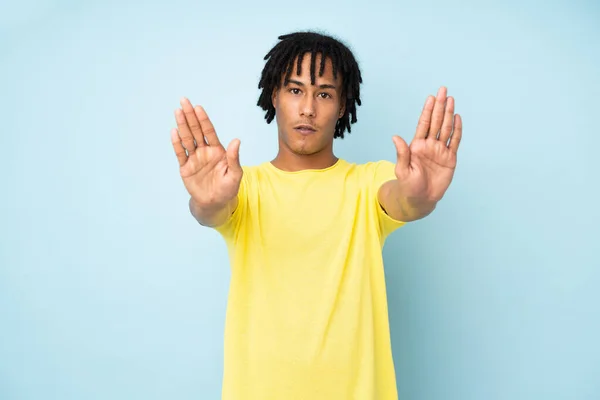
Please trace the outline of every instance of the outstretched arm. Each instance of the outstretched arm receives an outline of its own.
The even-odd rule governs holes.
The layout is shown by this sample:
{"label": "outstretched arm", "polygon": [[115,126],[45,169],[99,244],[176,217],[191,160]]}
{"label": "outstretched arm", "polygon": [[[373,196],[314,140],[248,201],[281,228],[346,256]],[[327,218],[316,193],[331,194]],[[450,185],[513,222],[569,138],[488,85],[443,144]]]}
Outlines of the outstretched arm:
{"label": "outstretched arm", "polygon": [[176,110],[175,115],[178,128],[171,131],[171,141],[179,163],[181,177],[186,188],[190,195],[189,207],[192,214],[201,225],[210,226],[217,226],[224,222],[235,210],[238,204],[237,196],[243,174],[239,159],[240,139],[234,139],[226,149],[221,144],[213,125],[205,111],[201,106],[193,107],[188,98],[182,98],[181,103],[182,108]]}
{"label": "outstretched arm", "polygon": [[380,188],[378,194],[379,202],[389,216],[397,220],[406,222],[416,220],[424,217],[431,213],[450,185],[456,168],[458,148],[462,137],[462,120],[459,114],[454,115],[454,99],[448,96],[446,87],[440,87],[436,98],[428,97],[419,120],[416,133],[409,147],[399,135],[393,137],[398,156],[395,171],[396,179],[384,183]]}

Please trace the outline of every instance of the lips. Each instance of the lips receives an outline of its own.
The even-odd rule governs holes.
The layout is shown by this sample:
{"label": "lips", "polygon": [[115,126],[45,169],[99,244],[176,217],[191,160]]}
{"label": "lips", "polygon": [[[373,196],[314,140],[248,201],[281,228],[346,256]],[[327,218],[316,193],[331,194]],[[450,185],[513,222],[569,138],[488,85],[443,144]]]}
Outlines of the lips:
{"label": "lips", "polygon": [[316,129],[311,125],[306,124],[302,124],[295,127],[293,128],[303,134],[310,134],[316,132]]}

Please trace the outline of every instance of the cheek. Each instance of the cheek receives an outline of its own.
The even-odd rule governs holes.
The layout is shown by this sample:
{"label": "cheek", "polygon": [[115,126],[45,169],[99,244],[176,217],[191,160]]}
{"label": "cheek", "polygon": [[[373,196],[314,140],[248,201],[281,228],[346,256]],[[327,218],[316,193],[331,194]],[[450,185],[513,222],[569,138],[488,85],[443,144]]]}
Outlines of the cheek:
{"label": "cheek", "polygon": [[278,114],[283,118],[281,119],[286,119],[290,116],[294,109],[294,107],[293,102],[289,101],[284,101],[282,102],[278,102],[277,107],[277,114]]}
{"label": "cheek", "polygon": [[329,119],[330,123],[334,125],[336,124],[338,119],[339,119],[339,109],[337,108],[333,108],[335,109],[330,110]]}

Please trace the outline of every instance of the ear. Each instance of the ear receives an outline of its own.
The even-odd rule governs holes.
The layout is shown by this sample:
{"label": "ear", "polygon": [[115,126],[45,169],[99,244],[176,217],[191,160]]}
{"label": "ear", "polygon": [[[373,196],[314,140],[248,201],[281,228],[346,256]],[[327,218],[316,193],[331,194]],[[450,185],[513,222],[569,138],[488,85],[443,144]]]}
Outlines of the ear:
{"label": "ear", "polygon": [[338,119],[342,117],[343,116],[345,112],[347,99],[346,100],[346,95],[343,91],[340,97],[341,100],[340,101],[341,105],[340,110],[338,115]]}
{"label": "ear", "polygon": [[345,101],[342,105],[342,106],[338,115],[338,119],[340,118],[344,115],[346,106]]}
{"label": "ear", "polygon": [[272,93],[271,98],[272,105],[275,109],[276,108],[275,104],[276,102],[278,89],[276,88],[275,88]]}

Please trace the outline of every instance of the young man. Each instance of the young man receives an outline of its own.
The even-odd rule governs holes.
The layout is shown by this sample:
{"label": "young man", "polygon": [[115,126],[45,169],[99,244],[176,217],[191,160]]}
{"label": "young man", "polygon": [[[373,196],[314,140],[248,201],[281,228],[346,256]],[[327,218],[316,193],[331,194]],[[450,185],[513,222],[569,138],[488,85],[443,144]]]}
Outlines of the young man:
{"label": "young man", "polygon": [[393,136],[398,162],[380,161],[357,165],[334,156],[332,143],[356,122],[356,105],[360,105],[361,72],[349,48],[333,38],[313,32],[300,32],[278,37],[281,41],[265,56],[266,62],[259,85],[263,90],[258,103],[266,112],[266,122],[277,121],[279,150],[274,160],[257,165],[241,167],[239,160],[240,140],[234,139],[225,151],[205,111],[184,98],[175,114],[178,128],[171,132],[183,182],[190,195],[190,211],[200,224],[215,228],[227,242],[231,264],[231,279],[226,320],[223,399],[291,400],[296,399],[336,399],[385,400],[398,398],[390,340],[382,252],[386,236],[407,222],[419,219],[431,213],[448,188],[453,177],[462,129],[461,117],[454,115],[454,101],[442,86],[435,98],[429,95],[410,146],[398,136]]}

